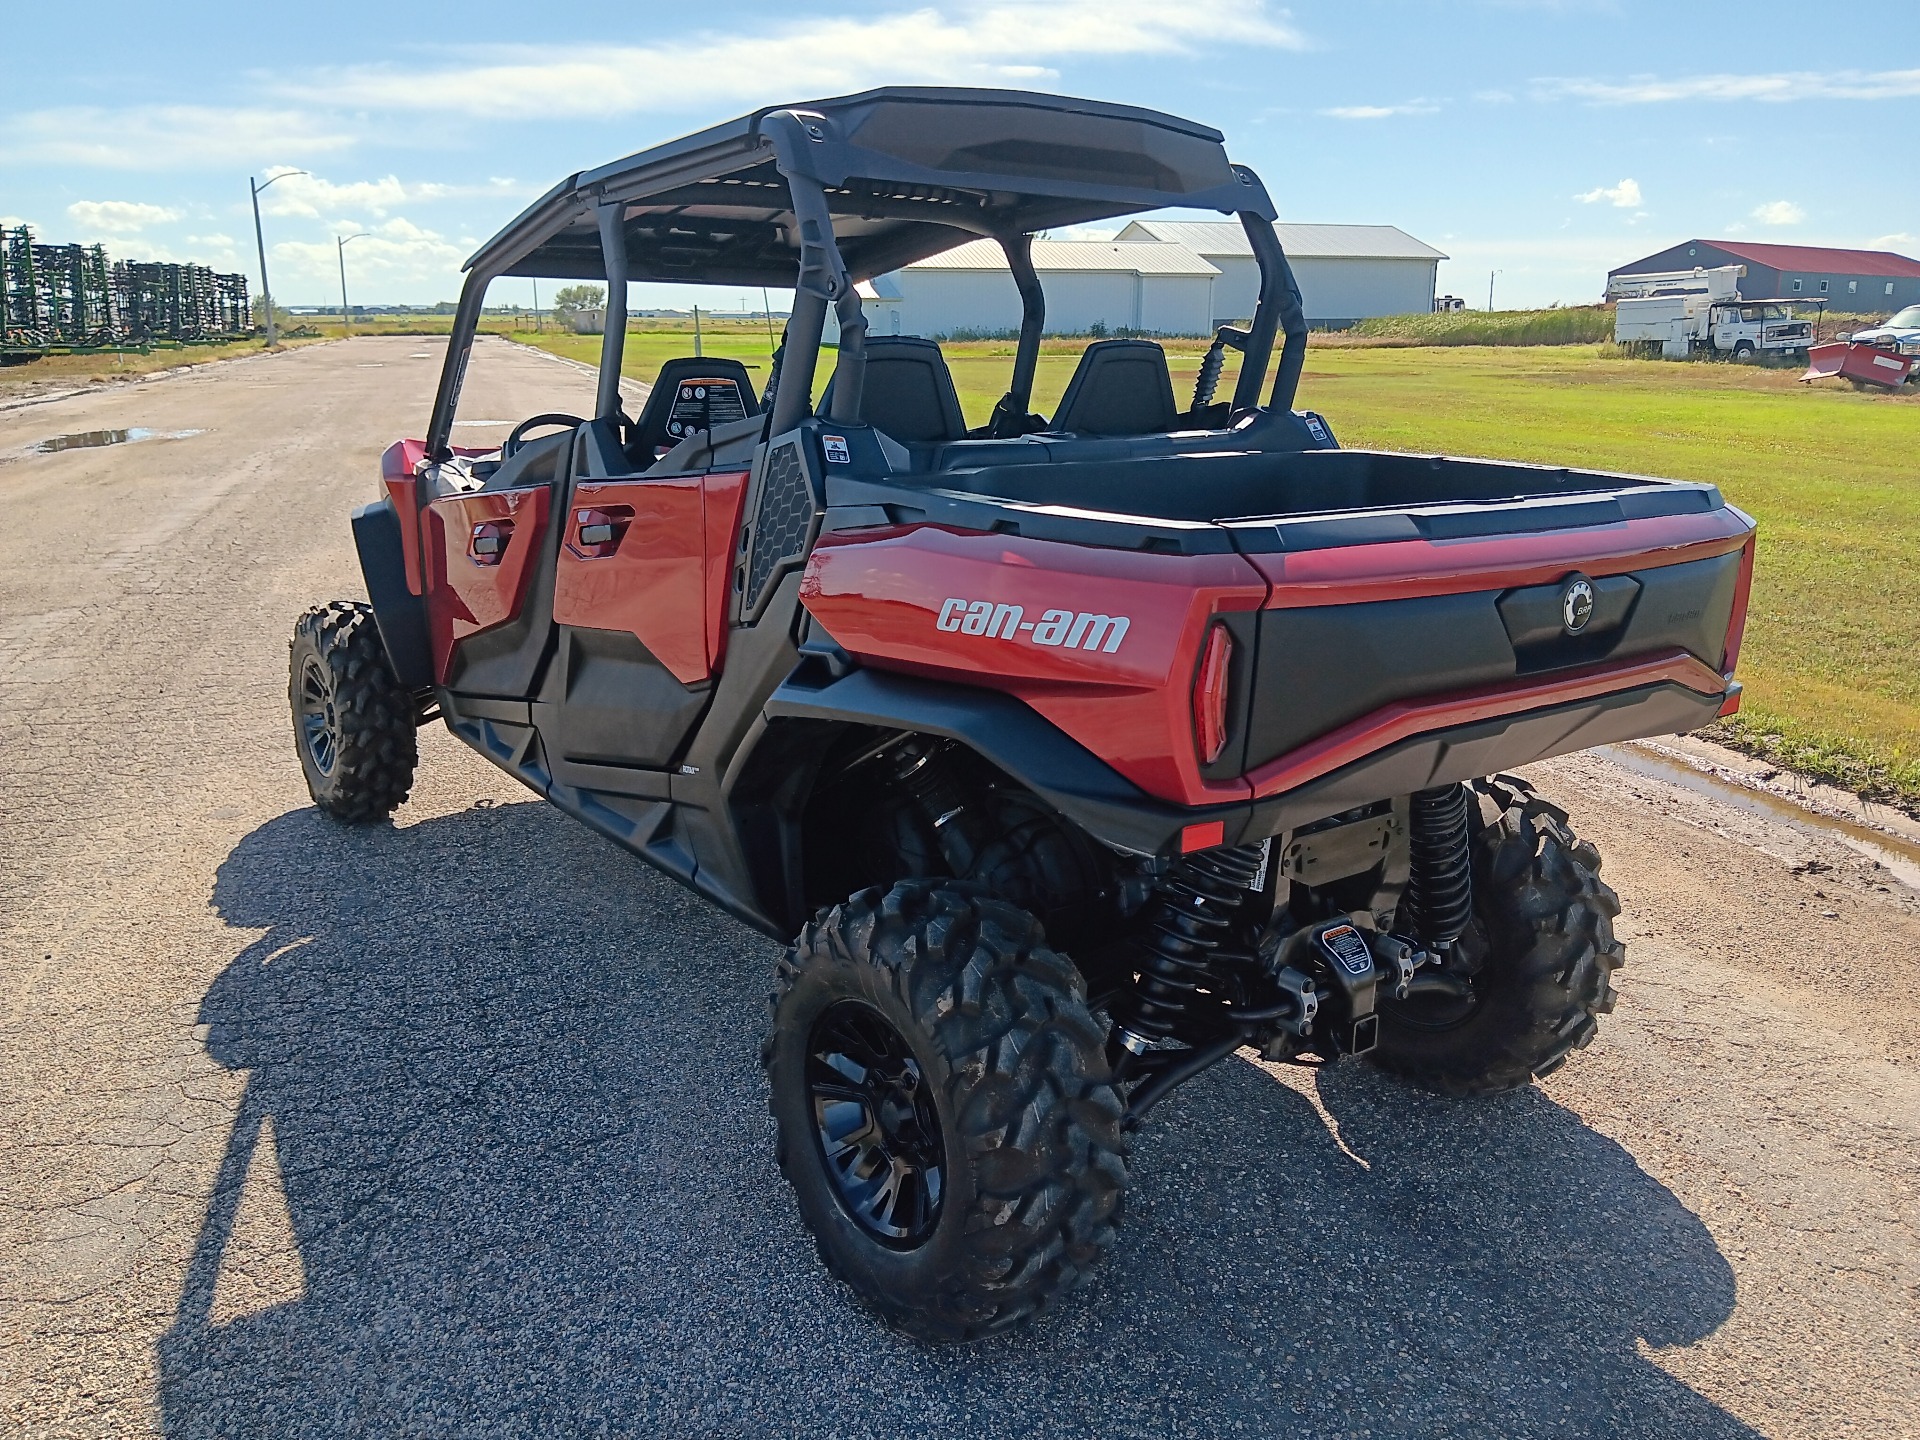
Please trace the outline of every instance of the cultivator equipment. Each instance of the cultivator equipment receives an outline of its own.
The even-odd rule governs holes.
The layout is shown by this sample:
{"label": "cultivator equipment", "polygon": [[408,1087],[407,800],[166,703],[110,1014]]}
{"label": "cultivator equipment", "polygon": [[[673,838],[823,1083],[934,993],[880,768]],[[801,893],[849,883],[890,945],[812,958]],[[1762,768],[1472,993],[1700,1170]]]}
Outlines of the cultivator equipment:
{"label": "cultivator equipment", "polygon": [[0,352],[11,358],[28,358],[54,350],[88,350],[156,344],[208,342],[245,336],[252,328],[246,276],[239,274],[218,274],[200,265],[151,262],[110,262],[103,246],[36,244],[28,226],[0,231]]}

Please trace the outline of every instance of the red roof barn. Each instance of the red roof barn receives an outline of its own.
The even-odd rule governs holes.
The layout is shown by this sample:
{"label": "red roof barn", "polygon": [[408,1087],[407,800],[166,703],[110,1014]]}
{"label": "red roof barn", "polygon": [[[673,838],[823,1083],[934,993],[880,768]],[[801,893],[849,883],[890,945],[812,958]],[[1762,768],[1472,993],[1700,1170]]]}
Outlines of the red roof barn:
{"label": "red roof barn", "polygon": [[1610,271],[1608,277],[1740,265],[1747,271],[1739,286],[1742,299],[1790,298],[1825,299],[1833,311],[1876,314],[1920,302],[1920,261],[1892,252],[1727,240],[1713,241],[1693,239]]}

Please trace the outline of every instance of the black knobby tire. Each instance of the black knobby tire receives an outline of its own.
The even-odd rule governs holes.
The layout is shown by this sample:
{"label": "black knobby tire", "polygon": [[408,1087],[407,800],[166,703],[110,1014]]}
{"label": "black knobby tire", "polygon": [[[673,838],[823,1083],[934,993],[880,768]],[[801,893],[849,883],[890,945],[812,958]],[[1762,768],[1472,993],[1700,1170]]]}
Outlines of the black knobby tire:
{"label": "black knobby tire", "polygon": [[[1122,1105],[1105,1057],[1105,1032],[1088,1011],[1082,979],[1069,961],[1047,947],[1041,927],[1027,913],[950,881],[909,880],[859,893],[810,922],[779,967],[769,1032],[762,1051],[778,1133],[778,1159],[827,1268],[896,1327],[925,1340],[968,1340],[1015,1325],[1076,1284],[1113,1243],[1128,1179],[1121,1132]],[[883,1241],[857,1219],[829,1167],[811,1080],[820,1029],[851,1008],[881,1017],[910,1048],[934,1111],[945,1176],[937,1216],[922,1239]]]}
{"label": "black knobby tire", "polygon": [[395,681],[371,607],[359,603],[337,601],[308,610],[296,624],[290,647],[289,699],[297,751],[312,799],[324,811],[342,821],[362,823],[386,819],[408,796],[418,758],[414,698]]}
{"label": "black knobby tire", "polygon": [[1618,897],[1599,877],[1600,857],[1594,846],[1575,837],[1565,813],[1514,776],[1473,785],[1496,813],[1473,837],[1474,928],[1466,943],[1479,960],[1470,1003],[1434,996],[1382,1002],[1379,1047],[1371,1054],[1376,1064],[1438,1091],[1459,1096],[1491,1094],[1518,1088],[1559,1068],[1596,1034],[1598,1016],[1612,1012],[1616,997],[1610,979],[1626,958],[1611,926],[1620,909]]}

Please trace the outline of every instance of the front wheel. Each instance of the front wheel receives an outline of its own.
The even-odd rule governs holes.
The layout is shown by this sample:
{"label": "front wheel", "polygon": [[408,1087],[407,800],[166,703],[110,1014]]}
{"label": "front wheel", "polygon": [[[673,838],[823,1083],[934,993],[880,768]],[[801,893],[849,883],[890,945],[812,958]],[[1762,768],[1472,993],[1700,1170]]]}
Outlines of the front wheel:
{"label": "front wheel", "polygon": [[911,880],[862,892],[809,923],[780,967],[763,1058],[778,1135],[778,1159],[827,1268],[891,1323],[923,1339],[968,1340],[1018,1324],[1076,1283],[1113,1243],[1127,1177],[1120,1127],[1123,1108],[1105,1057],[1105,1034],[1088,1012],[1082,980],[1070,962],[1048,948],[1039,924],[1023,911],[948,883]]}
{"label": "front wheel", "polygon": [[371,607],[353,602],[338,601],[308,610],[297,623],[290,646],[289,700],[298,755],[313,802],[338,820],[368,823],[386,818],[408,797],[417,760],[416,720],[412,697],[396,682]]}
{"label": "front wheel", "polygon": [[1565,813],[1513,776],[1475,783],[1473,791],[1494,812],[1472,841],[1473,923],[1460,945],[1469,960],[1477,960],[1468,997],[1417,994],[1404,1001],[1382,1000],[1380,1038],[1372,1060],[1429,1088],[1455,1095],[1491,1094],[1518,1088],[1555,1070],[1595,1036],[1598,1016],[1611,1012],[1616,999],[1610,977],[1625,961],[1624,947],[1614,938],[1612,923],[1620,908],[1616,893],[1597,877],[1601,861],[1595,846],[1574,836]]}
{"label": "front wheel", "polygon": [[1753,360],[1756,353],[1755,347],[1751,342],[1742,340],[1736,343],[1732,351],[1733,358],[1736,362],[1745,363]]}

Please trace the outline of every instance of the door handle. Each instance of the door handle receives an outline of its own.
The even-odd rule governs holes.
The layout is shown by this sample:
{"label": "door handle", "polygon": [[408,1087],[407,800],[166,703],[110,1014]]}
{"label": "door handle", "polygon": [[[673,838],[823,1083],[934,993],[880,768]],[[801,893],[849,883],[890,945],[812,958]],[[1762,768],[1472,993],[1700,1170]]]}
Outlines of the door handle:
{"label": "door handle", "polygon": [[498,565],[502,560],[513,531],[513,524],[509,519],[475,524],[472,529],[469,546],[469,557],[476,565],[489,566]]}
{"label": "door handle", "polygon": [[616,552],[632,520],[632,507],[617,505],[598,508],[582,508],[573,513],[568,548],[582,559],[604,558]]}

